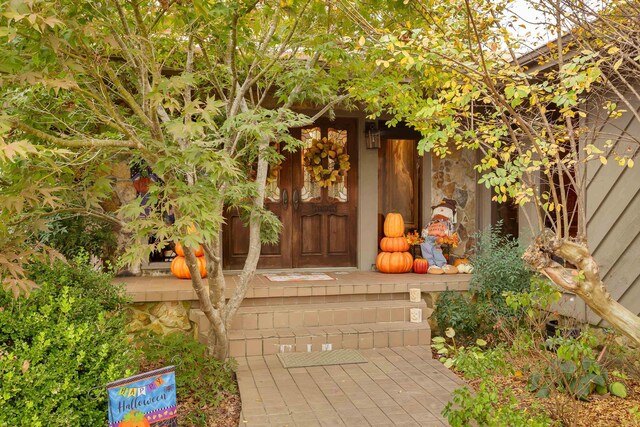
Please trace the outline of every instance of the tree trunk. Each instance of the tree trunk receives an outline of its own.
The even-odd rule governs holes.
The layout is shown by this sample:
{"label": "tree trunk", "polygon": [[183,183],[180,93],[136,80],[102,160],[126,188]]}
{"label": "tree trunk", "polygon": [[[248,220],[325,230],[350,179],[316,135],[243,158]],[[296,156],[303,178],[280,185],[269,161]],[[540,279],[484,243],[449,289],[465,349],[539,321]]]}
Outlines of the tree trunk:
{"label": "tree trunk", "polygon": [[[547,277],[560,287],[576,294],[598,315],[616,329],[640,345],[640,318],[612,298],[605,285],[600,278],[599,267],[585,244],[554,237],[552,232],[548,232],[542,235],[528,248],[523,257],[526,263]],[[559,257],[578,267],[578,271],[567,269],[551,259],[552,254]]]}
{"label": "tree trunk", "polygon": [[229,355],[229,345],[228,332],[226,328],[224,332],[220,331],[211,324],[208,334],[207,351],[209,355],[219,360],[223,361],[227,359]]}
{"label": "tree trunk", "polygon": [[250,230],[249,247],[243,270],[239,276],[234,292],[227,304],[225,308],[224,318],[229,325],[244,298],[254,276],[261,253],[261,241],[260,237],[261,227],[260,211],[264,208],[264,199],[269,162],[265,157],[265,151],[268,149],[269,140],[262,140],[259,145],[259,150],[256,177],[257,190],[253,200],[253,205],[254,209],[251,213],[249,226]]}
{"label": "tree trunk", "polygon": [[196,257],[193,249],[188,247],[184,247],[185,258],[187,266],[191,275],[192,285],[198,297],[202,310],[210,324],[207,347],[207,352],[220,360],[225,360],[228,354],[228,328],[222,316],[221,310],[213,305],[209,291],[200,275]]}

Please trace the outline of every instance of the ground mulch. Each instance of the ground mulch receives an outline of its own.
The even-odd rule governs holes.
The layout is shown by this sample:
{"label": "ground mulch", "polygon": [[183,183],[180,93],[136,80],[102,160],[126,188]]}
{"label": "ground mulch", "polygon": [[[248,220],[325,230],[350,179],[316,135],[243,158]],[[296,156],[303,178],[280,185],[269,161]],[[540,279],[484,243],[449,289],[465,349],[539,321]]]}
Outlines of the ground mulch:
{"label": "ground mulch", "polygon": [[[624,380],[619,380],[625,384],[628,396],[624,399],[608,394],[603,395],[591,394],[588,401],[576,400],[565,394],[555,392],[548,398],[538,398],[532,393],[527,390],[528,374],[520,374],[517,368],[522,364],[522,360],[513,360],[513,365],[516,369],[517,375],[506,376],[496,375],[490,377],[490,381],[499,386],[500,389],[510,388],[522,409],[528,408],[535,404],[540,405],[544,408],[552,419],[560,421],[562,426],[573,427],[595,427],[640,426],[640,379],[636,378]],[[453,370],[454,373],[476,390],[481,381],[481,379],[467,380],[462,373]],[[438,360],[440,356],[432,349],[434,359]]]}
{"label": "ground mulch", "polygon": [[[223,397],[219,404],[199,404],[193,396],[187,395],[177,395],[178,420],[178,425],[182,427],[237,427],[239,424],[241,409],[241,402],[239,391],[235,393],[223,392]],[[143,358],[140,365],[140,372],[150,371],[162,367],[162,364],[154,363],[148,361]]]}
{"label": "ground mulch", "polygon": [[[217,406],[211,405],[207,405],[201,406],[196,404],[191,396],[180,396],[178,403],[178,418],[180,426],[193,427],[199,426],[214,427],[237,427],[239,423],[241,408],[241,401],[238,393],[234,394],[225,392],[222,401]],[[202,421],[196,424],[192,420],[197,419]]]}
{"label": "ground mulch", "polygon": [[[578,401],[564,394],[554,393],[548,398],[537,398],[527,390],[527,378],[512,376],[492,376],[491,381],[501,389],[510,388],[522,409],[530,407],[536,402],[546,409],[551,418],[562,422],[562,426],[583,427],[639,426],[640,419],[631,412],[636,408],[640,408],[640,381],[634,380],[624,380],[629,395],[624,399],[608,394],[602,396],[595,394],[589,396],[589,401]],[[472,388],[476,389],[481,380],[466,381]]]}

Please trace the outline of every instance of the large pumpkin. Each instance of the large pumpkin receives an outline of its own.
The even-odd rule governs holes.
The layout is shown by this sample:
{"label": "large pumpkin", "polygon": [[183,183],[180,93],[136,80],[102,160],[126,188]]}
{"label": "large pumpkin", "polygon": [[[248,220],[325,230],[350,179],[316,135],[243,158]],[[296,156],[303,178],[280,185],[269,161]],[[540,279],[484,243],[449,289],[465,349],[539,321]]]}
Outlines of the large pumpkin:
{"label": "large pumpkin", "polygon": [[[178,278],[183,279],[190,279],[191,275],[187,266],[185,257],[181,256],[176,256],[171,264],[171,270],[173,275]],[[204,257],[196,257],[201,277],[204,278],[207,276],[206,265]]]}
{"label": "large pumpkin", "polygon": [[[182,245],[178,242],[176,242],[175,247],[175,251],[177,255],[183,257],[185,256],[184,251]],[[200,257],[204,255],[204,250],[202,245],[199,245],[198,249],[195,252],[196,257]]]}
{"label": "large pumpkin", "polygon": [[405,273],[411,271],[413,263],[413,258],[411,254],[407,252],[381,252],[376,259],[376,266],[381,273]]}
{"label": "large pumpkin", "polygon": [[427,260],[423,258],[417,258],[414,260],[413,267],[413,272],[419,274],[426,274],[428,270],[429,265]]}
{"label": "large pumpkin", "polygon": [[123,419],[118,425],[118,427],[150,427],[150,422],[146,419],[145,414],[137,410],[133,410],[126,414]]}
{"label": "large pumpkin", "polygon": [[400,237],[404,235],[404,222],[401,214],[397,213],[387,213],[384,223],[384,233],[386,237]]}
{"label": "large pumpkin", "polygon": [[380,247],[382,251],[387,252],[405,252],[409,250],[409,245],[405,237],[384,237],[380,243]]}

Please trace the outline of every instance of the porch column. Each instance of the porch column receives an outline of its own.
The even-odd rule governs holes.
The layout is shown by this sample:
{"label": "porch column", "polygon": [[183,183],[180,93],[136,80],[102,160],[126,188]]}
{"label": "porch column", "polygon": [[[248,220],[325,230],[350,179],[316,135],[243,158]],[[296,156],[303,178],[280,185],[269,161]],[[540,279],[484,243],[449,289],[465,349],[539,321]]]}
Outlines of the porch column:
{"label": "porch column", "polygon": [[378,210],[378,149],[367,149],[365,142],[365,116],[359,116],[358,121],[359,175],[358,190],[358,270],[369,271],[375,264],[375,259],[378,253],[377,248]]}

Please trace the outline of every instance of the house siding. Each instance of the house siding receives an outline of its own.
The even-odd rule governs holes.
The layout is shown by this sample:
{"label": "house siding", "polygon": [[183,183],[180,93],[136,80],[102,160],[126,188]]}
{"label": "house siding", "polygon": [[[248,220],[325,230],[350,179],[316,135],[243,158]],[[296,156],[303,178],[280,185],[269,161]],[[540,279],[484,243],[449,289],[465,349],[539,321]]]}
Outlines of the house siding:
{"label": "house siding", "polygon": [[[600,267],[601,276],[612,297],[636,314],[640,314],[640,167],[629,168],[619,166],[612,155],[608,154],[609,162],[605,165],[596,160],[588,162],[586,171],[587,187],[586,209],[587,229],[590,250]],[[634,135],[640,135],[640,124],[629,111],[616,120],[609,121],[600,131],[601,136],[595,145],[603,148],[606,140],[611,139],[618,144],[617,151],[635,155],[638,145],[621,140],[624,131]],[[590,310],[586,309],[587,319],[592,324],[601,324],[602,320]],[[594,107],[592,114],[597,111]]]}

